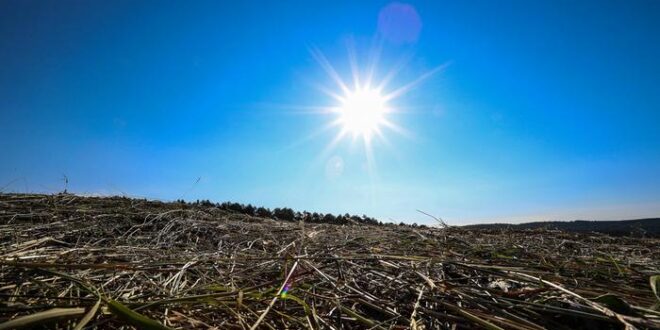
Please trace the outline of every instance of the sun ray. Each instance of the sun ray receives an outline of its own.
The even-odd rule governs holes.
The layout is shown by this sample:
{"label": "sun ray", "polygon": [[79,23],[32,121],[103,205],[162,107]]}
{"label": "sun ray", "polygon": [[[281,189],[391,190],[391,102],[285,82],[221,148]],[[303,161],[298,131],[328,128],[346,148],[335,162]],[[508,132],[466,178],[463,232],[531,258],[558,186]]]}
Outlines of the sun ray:
{"label": "sun ray", "polygon": [[391,122],[390,120],[385,119],[381,122],[382,126],[386,127],[395,132],[401,135],[408,137],[410,137],[410,133],[404,128]]}
{"label": "sun ray", "polygon": [[380,128],[377,130],[376,130],[375,134],[381,144],[385,145],[388,149],[392,147],[392,145],[388,138],[387,137]]}
{"label": "sun ray", "polygon": [[330,153],[332,153],[341,140],[347,135],[347,132],[343,129],[342,128],[336,136],[326,145],[317,158],[317,162],[318,161],[325,159]]}
{"label": "sun ray", "polygon": [[254,105],[254,109],[260,110],[271,111],[269,110],[277,111],[282,114],[291,115],[311,115],[328,114],[332,113],[332,107],[326,106],[299,105],[293,104],[260,103],[259,103]]}
{"label": "sun ray", "polygon": [[311,133],[303,137],[284,147],[283,150],[293,149],[303,144],[332,129],[341,124],[336,120],[324,125],[320,128],[315,130]]}
{"label": "sun ray", "polygon": [[372,84],[376,71],[381,56],[383,43],[383,39],[375,36],[375,41],[372,42],[375,43],[375,46],[371,47],[371,50],[369,54],[368,59],[365,76],[365,85],[367,88],[371,88]]}
{"label": "sun ray", "polygon": [[376,89],[381,91],[385,89],[387,86],[396,76],[407,64],[411,60],[412,55],[408,55],[397,61],[395,65],[390,69],[380,82],[376,88]]}
{"label": "sun ray", "polygon": [[385,95],[384,98],[387,101],[394,99],[406,93],[421,83],[435,74],[445,69],[450,63],[448,62],[437,67],[423,74],[419,77],[411,82]]}
{"label": "sun ray", "polygon": [[334,68],[320,50],[313,47],[310,51],[312,55],[321,66],[326,72],[340,88],[345,94],[351,91],[350,90]]}
{"label": "sun ray", "polygon": [[354,40],[350,38],[347,43],[348,55],[349,63],[353,80],[353,85],[354,90],[360,86],[360,74],[355,47]]}
{"label": "sun ray", "polygon": [[343,102],[345,98],[345,96],[339,94],[324,86],[317,84],[315,84],[316,89],[339,102]]}

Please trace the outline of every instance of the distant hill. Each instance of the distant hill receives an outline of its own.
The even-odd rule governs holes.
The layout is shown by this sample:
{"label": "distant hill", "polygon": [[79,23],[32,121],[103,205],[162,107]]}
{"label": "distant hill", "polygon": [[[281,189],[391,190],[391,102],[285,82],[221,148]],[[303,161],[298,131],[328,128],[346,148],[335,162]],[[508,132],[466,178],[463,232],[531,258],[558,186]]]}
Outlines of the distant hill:
{"label": "distant hill", "polygon": [[489,224],[482,224],[462,226],[462,228],[487,229],[556,229],[571,232],[598,232],[612,235],[655,236],[660,236],[660,218],[647,218],[645,219],[606,221],[588,221],[584,220],[566,221],[533,222],[517,224],[505,224],[501,223]]}

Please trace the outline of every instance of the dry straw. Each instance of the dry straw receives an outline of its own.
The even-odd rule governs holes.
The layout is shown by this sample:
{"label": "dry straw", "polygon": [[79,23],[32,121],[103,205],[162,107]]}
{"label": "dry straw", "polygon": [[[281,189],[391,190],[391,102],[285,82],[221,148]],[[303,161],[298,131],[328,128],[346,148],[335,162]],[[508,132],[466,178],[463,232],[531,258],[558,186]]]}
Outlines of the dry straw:
{"label": "dry straw", "polygon": [[660,328],[659,302],[653,290],[659,288],[660,239],[614,237],[598,234],[575,234],[545,230],[521,231],[462,230],[458,227],[427,228],[423,227],[311,224],[278,221],[235,214],[212,207],[121,198],[82,197],[71,195],[0,195],[0,329],[41,326],[63,329],[147,328],[270,329],[294,328],[333,329],[547,329],[642,329]]}

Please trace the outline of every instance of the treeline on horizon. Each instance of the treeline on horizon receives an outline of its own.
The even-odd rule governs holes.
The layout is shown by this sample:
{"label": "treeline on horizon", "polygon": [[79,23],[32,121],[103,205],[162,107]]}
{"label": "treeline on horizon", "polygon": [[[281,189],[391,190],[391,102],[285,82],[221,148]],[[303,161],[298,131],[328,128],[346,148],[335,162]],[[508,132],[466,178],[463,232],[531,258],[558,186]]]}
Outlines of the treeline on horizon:
{"label": "treeline on horizon", "polygon": [[516,224],[495,223],[489,224],[479,224],[464,226],[467,229],[484,229],[507,230],[549,229],[560,230],[568,232],[597,232],[615,235],[649,236],[660,237],[660,218],[647,218],[643,219],[619,220],[584,220],[562,221],[552,221],[532,222]]}
{"label": "treeline on horizon", "polygon": [[[287,207],[279,207],[272,209],[260,206],[258,207],[251,204],[244,204],[233,202],[214,203],[209,200],[197,200],[194,202],[187,202],[179,198],[175,203],[205,207],[215,207],[225,211],[263,218],[267,218],[284,221],[301,221],[309,223],[328,224],[354,224],[381,225],[385,225],[384,223],[374,218],[363,214],[362,216],[352,215],[348,213],[336,215],[329,213],[325,213],[302,211],[296,211]],[[402,222],[398,225],[409,225]],[[410,226],[418,227],[417,223]]]}
{"label": "treeline on horizon", "polygon": [[98,200],[110,202],[113,200],[130,201],[141,201],[151,205],[153,207],[159,207],[159,205],[170,205],[170,207],[214,208],[231,213],[239,214],[282,221],[296,222],[301,221],[309,223],[345,225],[358,224],[362,224],[378,226],[404,226],[416,228],[428,228],[426,225],[414,223],[407,223],[401,222],[397,224],[393,222],[382,222],[377,219],[363,214],[362,216],[352,215],[348,213],[336,215],[329,213],[302,211],[296,211],[288,207],[278,207],[271,209],[266,207],[227,201],[220,203],[215,203],[207,199],[202,200],[188,201],[181,199],[170,201],[156,200],[143,197],[130,197],[125,195],[119,196],[92,196],[76,195],[65,190],[51,195],[40,193],[26,193],[4,192],[0,191],[0,195],[15,195],[52,196],[76,196],[81,197],[87,200]]}

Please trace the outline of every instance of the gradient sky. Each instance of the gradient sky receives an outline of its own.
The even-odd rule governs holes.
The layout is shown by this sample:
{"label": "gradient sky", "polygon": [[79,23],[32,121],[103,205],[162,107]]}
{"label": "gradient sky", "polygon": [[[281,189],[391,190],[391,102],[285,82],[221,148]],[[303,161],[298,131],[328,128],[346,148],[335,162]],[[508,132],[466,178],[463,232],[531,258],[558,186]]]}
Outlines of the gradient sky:
{"label": "gradient sky", "polygon": [[[63,175],[69,177],[68,191],[87,194],[123,194],[160,199],[209,199],[324,212],[366,214],[385,220],[433,223],[415,209],[441,216],[451,224],[499,221],[574,219],[613,219],[660,216],[660,1],[432,1],[393,5],[386,1],[274,1],[270,2],[214,1],[52,1],[0,0],[0,188],[5,191],[56,192],[64,188]],[[375,48],[381,50],[375,77],[381,78],[399,63],[406,63],[388,86],[395,89],[443,64],[448,66],[390,104],[400,111],[389,118],[408,134],[385,131],[386,141],[373,141],[373,167],[370,171],[363,146],[348,138],[326,153],[322,152],[340,129],[322,130],[334,117],[306,111],[336,103],[318,88],[338,89],[309,51],[317,48],[346,80],[350,79],[348,48],[353,47],[360,68],[364,68]]]}

